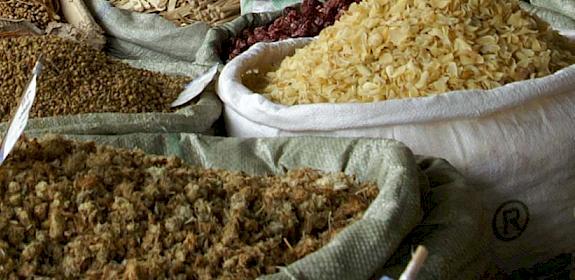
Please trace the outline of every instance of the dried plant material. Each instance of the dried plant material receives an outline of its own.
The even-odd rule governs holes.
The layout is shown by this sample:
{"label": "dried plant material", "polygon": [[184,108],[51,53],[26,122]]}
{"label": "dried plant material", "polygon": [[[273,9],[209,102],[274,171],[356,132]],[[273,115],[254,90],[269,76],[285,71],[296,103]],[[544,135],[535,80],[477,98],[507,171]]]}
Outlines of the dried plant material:
{"label": "dried plant material", "polygon": [[22,37],[0,40],[0,72],[2,79],[0,83],[0,121],[9,120],[11,110],[15,107],[23,91],[34,63],[40,54],[44,55],[45,65],[38,82],[38,90],[30,117],[46,117],[87,113],[115,112],[128,113],[155,112],[171,112],[170,104],[177,96],[189,79],[184,77],[171,77],[158,73],[132,68],[126,64],[109,58],[105,53],[97,51],[82,43],[73,42],[54,36],[22,36]]}
{"label": "dried plant material", "polygon": [[366,0],[358,4],[352,4],[347,12],[332,26],[325,29],[320,33],[319,38],[282,61],[278,70],[267,74],[268,84],[263,85],[263,92],[271,101],[288,105],[314,103],[372,102],[390,99],[426,96],[455,90],[472,89],[491,89],[508,83],[545,76],[570,65],[575,61],[573,46],[545,23],[521,10],[517,1],[475,0],[401,0],[397,1],[381,0]]}
{"label": "dried plant material", "polygon": [[31,0],[27,1],[21,0],[0,1],[0,19],[21,20],[25,20],[34,24],[40,28],[45,28],[49,22],[61,20],[57,13],[58,13],[59,6],[57,1],[53,2],[50,0]]}
{"label": "dried plant material", "polygon": [[230,21],[240,16],[240,0],[149,0],[110,0],[112,4],[118,8],[137,12],[152,13],[158,13],[167,19],[173,22],[179,26],[184,26],[199,21],[208,23],[212,25],[219,25]]}
{"label": "dried plant material", "polygon": [[0,279],[41,277],[107,279],[127,278],[132,279],[250,279],[277,271],[277,266],[285,266],[320,248],[346,226],[359,218],[378,193],[378,188],[372,183],[359,183],[352,177],[339,173],[325,173],[308,169],[293,170],[282,176],[249,176],[242,173],[188,166],[175,157],[149,156],[137,151],[123,150],[49,137],[42,140],[21,141],[0,170]]}
{"label": "dried plant material", "polygon": [[251,46],[258,42],[273,42],[289,38],[308,37],[316,36],[324,28],[333,24],[351,4],[360,0],[328,0],[323,3],[317,0],[304,0],[300,8],[290,7],[285,8],[282,15],[266,26],[259,26],[246,28],[237,36],[233,38],[225,45],[220,56],[226,61],[233,58],[246,50]]}

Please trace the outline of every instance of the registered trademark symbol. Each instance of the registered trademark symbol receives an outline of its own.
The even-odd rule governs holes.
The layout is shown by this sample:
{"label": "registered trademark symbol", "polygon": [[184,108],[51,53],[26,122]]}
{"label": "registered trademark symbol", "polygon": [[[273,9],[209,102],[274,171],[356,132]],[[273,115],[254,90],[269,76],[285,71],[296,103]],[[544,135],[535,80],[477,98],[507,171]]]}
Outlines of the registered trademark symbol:
{"label": "registered trademark symbol", "polygon": [[511,241],[519,237],[525,230],[529,221],[529,212],[527,206],[519,200],[512,200],[504,203],[498,207],[493,218],[492,224],[493,232],[497,238],[503,241]]}

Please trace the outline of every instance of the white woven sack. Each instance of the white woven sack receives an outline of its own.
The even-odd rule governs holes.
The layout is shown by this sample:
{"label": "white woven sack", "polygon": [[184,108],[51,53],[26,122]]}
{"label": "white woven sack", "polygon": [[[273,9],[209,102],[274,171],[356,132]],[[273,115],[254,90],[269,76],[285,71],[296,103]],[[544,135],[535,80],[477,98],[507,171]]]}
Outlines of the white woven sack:
{"label": "white woven sack", "polygon": [[294,49],[309,43],[311,39],[292,39],[282,42],[257,44],[225,66],[219,78],[218,93],[225,104],[226,127],[231,137],[260,137],[310,135],[392,138],[403,142],[416,153],[445,158],[461,171],[480,193],[479,197],[468,197],[482,202],[485,230],[493,238],[491,243],[495,261],[507,271],[526,266],[565,252],[575,252],[575,115],[575,65],[544,78],[514,83],[491,90],[475,90],[455,92],[428,97],[359,104],[318,104],[287,106],[272,103],[261,95],[252,92],[241,84],[241,76],[245,71],[278,64],[285,56],[294,54]]}

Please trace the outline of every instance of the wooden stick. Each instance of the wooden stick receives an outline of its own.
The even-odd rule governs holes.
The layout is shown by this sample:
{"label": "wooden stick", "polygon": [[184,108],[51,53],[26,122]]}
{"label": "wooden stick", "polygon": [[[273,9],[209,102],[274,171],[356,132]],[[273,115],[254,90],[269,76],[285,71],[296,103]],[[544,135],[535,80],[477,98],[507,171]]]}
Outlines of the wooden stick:
{"label": "wooden stick", "polygon": [[212,21],[221,19],[218,13],[214,12],[210,12],[210,16],[212,20]]}
{"label": "wooden stick", "polygon": [[399,278],[399,280],[415,280],[417,275],[421,269],[423,264],[428,256],[428,251],[423,245],[419,245],[416,250],[406,268]]}
{"label": "wooden stick", "polygon": [[221,6],[226,3],[227,0],[219,0],[215,1],[212,1],[212,3],[208,4],[208,8],[212,7],[216,7]]}
{"label": "wooden stick", "polygon": [[234,10],[239,10],[241,6],[240,6],[239,2],[238,4],[228,5],[225,6],[220,9],[224,12]]}
{"label": "wooden stick", "polygon": [[240,0],[227,0],[226,3],[226,5],[231,5],[240,4]]}
{"label": "wooden stick", "polygon": [[241,8],[239,4],[237,5],[231,5],[215,7],[215,10],[219,13],[227,13],[231,11],[239,13],[239,12]]}
{"label": "wooden stick", "polygon": [[176,9],[177,0],[169,0],[168,2],[167,9],[168,11],[172,11],[172,10]]}
{"label": "wooden stick", "polygon": [[283,238],[284,243],[287,245],[290,250],[293,250],[293,248],[289,242],[286,238]]}
{"label": "wooden stick", "polygon": [[232,11],[225,13],[221,13],[219,14],[219,18],[223,19],[224,18],[235,16],[239,16],[240,12],[239,11],[235,12],[233,11]]}
{"label": "wooden stick", "polygon": [[193,8],[189,6],[182,6],[182,7],[174,9],[174,10],[164,13],[164,17],[169,20],[176,20],[186,16],[192,13]]}

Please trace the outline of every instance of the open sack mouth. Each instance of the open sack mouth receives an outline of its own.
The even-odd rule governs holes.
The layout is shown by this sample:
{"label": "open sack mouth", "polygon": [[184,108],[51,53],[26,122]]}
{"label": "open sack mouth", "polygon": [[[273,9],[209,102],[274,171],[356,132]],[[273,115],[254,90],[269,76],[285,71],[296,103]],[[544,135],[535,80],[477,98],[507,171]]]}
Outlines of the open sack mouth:
{"label": "open sack mouth", "polygon": [[272,49],[268,49],[266,54],[275,56],[279,67],[266,74],[259,84],[249,81],[248,84],[257,86],[253,90],[264,95],[273,102],[288,105],[319,103],[366,103],[384,100],[427,96],[453,91],[494,89],[510,83],[548,76],[575,63],[574,45],[544,22],[521,9],[516,1],[503,4],[494,1],[474,2],[437,1],[427,4],[423,2],[405,2],[391,3],[367,0],[353,5],[334,24],[322,30],[314,41],[296,49],[292,54],[282,57]]}
{"label": "open sack mouth", "polygon": [[395,99],[374,102],[314,103],[287,105],[276,103],[261,91],[269,80],[266,75],[279,67],[284,59],[292,56],[298,51],[312,43],[318,38],[298,38],[272,43],[259,43],[224,66],[219,78],[217,88],[218,94],[228,109],[254,122],[288,131],[328,131],[346,128],[360,128],[446,121],[458,118],[475,118],[485,116],[520,106],[524,104],[548,97],[568,93],[570,88],[575,85],[575,66],[570,66],[544,77],[515,82],[491,89],[460,90],[420,97]]}

